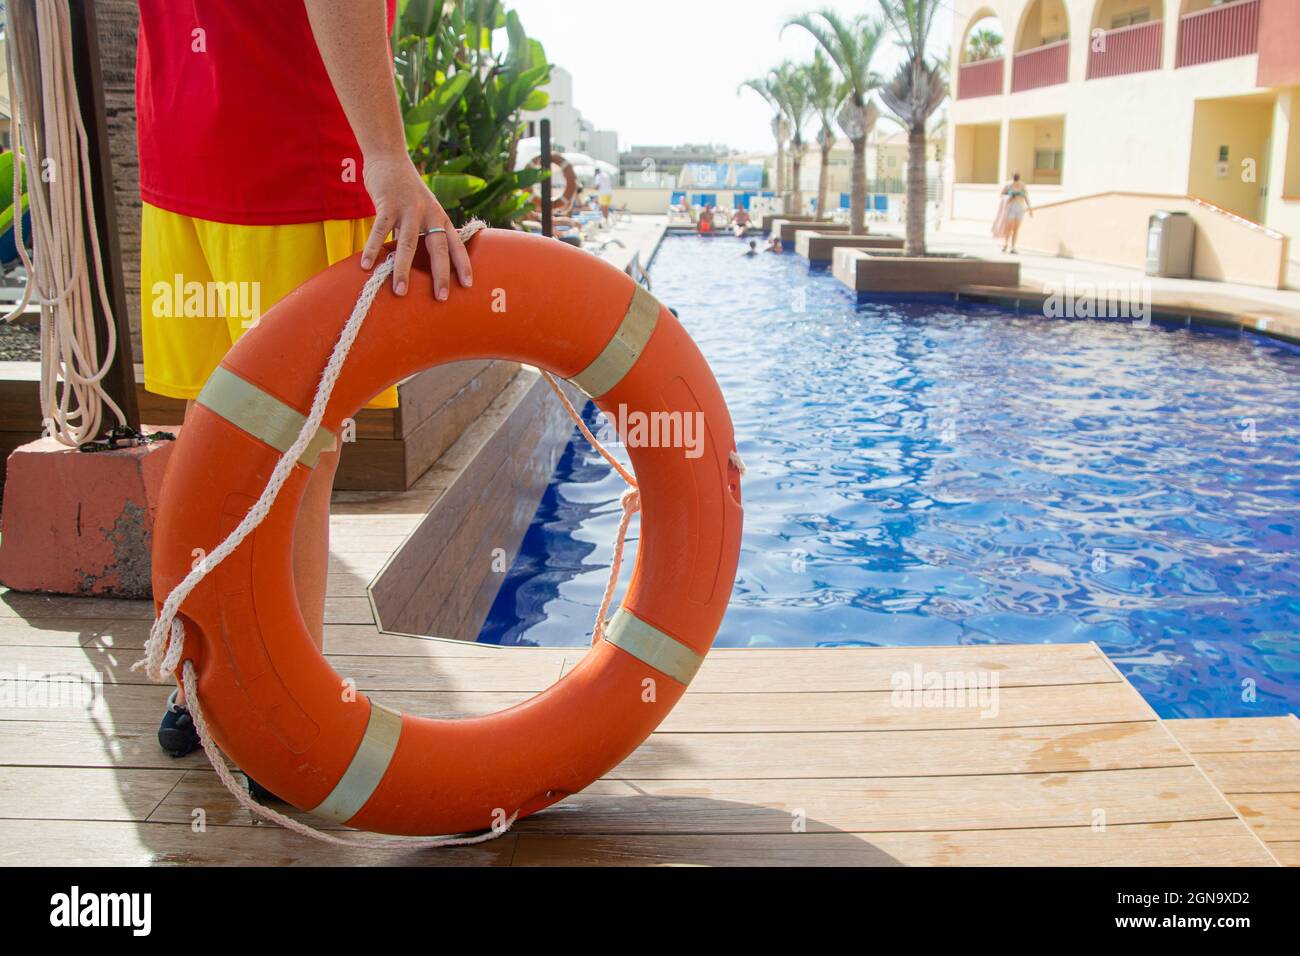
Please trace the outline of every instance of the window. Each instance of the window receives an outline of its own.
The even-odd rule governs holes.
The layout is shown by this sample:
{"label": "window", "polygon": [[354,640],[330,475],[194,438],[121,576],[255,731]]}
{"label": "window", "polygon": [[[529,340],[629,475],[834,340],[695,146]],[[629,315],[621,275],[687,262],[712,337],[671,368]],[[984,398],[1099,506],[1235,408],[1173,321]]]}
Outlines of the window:
{"label": "window", "polygon": [[1148,22],[1150,18],[1150,9],[1142,9],[1125,13],[1119,14],[1112,18],[1111,25],[1111,29],[1115,29],[1138,24]]}
{"label": "window", "polygon": [[1063,150],[1057,149],[1036,149],[1034,155],[1034,167],[1036,172],[1059,172],[1063,164]]}

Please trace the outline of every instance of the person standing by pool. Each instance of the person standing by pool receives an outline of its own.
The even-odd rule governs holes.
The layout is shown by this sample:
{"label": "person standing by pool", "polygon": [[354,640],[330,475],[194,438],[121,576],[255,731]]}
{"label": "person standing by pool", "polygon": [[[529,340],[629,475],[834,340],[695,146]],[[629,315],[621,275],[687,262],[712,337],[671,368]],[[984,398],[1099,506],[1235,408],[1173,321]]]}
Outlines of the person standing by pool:
{"label": "person standing by pool", "polygon": [[992,233],[1003,240],[1002,252],[1018,253],[1016,246],[1019,230],[1026,214],[1033,215],[1026,189],[1021,179],[1021,174],[1017,170],[1013,175],[1012,181],[1006,185],[1002,191],[1002,199]]}
{"label": "person standing by pool", "polygon": [[737,238],[743,238],[746,234],[751,221],[747,210],[742,206],[738,206],[735,211],[732,218],[731,223],[734,233]]}
{"label": "person standing by pool", "polygon": [[612,181],[608,171],[602,167],[598,167],[596,175],[596,189],[598,196],[600,209],[603,221],[608,224],[610,217],[610,210],[612,202]]}
{"label": "person standing by pool", "polygon": [[[447,300],[452,266],[462,287],[472,284],[471,263],[455,227],[408,157],[388,41],[397,0],[263,0],[259,3],[178,3],[173,0],[140,0],[136,92],[142,216],[141,234],[142,328],[145,387],[150,392],[188,401],[186,412],[231,345],[276,301],[329,265],[361,252],[361,267],[368,270],[381,260],[387,235],[397,237],[392,292],[405,296],[417,245],[423,241],[430,257],[436,298]],[[328,555],[329,502],[339,453],[322,453],[304,495],[293,546],[297,600],[318,648],[321,644]],[[219,289],[226,301],[215,316],[186,314],[185,303],[148,302],[150,291],[178,280]],[[172,694],[157,737],[162,748],[180,757],[198,744],[182,694]],[[372,404],[395,408],[396,391],[389,388]],[[232,308],[233,300],[257,302],[256,315]]]}
{"label": "person standing by pool", "polygon": [[714,207],[711,205],[707,205],[701,210],[697,224],[698,232],[702,235],[711,235],[714,230]]}

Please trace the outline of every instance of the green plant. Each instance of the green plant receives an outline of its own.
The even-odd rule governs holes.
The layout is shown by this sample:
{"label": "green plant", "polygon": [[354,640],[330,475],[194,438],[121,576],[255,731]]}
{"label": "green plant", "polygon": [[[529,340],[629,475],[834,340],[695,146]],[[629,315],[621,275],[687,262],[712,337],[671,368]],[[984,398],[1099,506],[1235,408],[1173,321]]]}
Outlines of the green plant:
{"label": "green plant", "polygon": [[[15,157],[11,150],[0,154],[0,234],[7,232],[13,224],[16,211],[13,200]],[[22,168],[22,184],[20,188],[20,206],[25,211],[28,207],[28,202],[26,170],[25,164]],[[30,243],[30,235],[26,237]]]}
{"label": "green plant", "polygon": [[850,229],[855,235],[865,233],[866,197],[866,142],[879,114],[870,94],[881,84],[879,78],[869,67],[885,29],[879,20],[862,14],[848,21],[832,10],[825,9],[790,19],[784,27],[798,26],[812,35],[841,76],[845,95],[836,120],[853,146],[853,161],[851,179]]}
{"label": "green plant", "polygon": [[815,52],[813,61],[805,67],[811,105],[821,124],[817,139],[820,152],[820,165],[817,198],[817,216],[825,216],[827,211],[827,198],[830,155],[836,141],[835,117],[845,98],[845,89],[842,83],[838,82],[833,68],[819,47]]}
{"label": "green plant", "polygon": [[967,41],[967,56],[970,63],[1001,56],[1003,37],[997,32],[985,26],[972,32]]}
{"label": "green plant", "polygon": [[774,97],[786,122],[786,131],[789,138],[788,151],[790,156],[791,170],[790,197],[787,212],[798,213],[802,211],[801,173],[805,147],[803,129],[813,112],[807,68],[787,61],[771,72]]}
{"label": "green plant", "polygon": [[777,97],[776,80],[771,72],[762,78],[746,80],[738,87],[737,94],[746,89],[751,90],[759,95],[773,111],[771,127],[776,144],[776,161],[775,192],[784,198],[785,192],[785,144],[789,125]]}
{"label": "green plant", "polygon": [[926,49],[934,19],[939,9],[939,0],[879,0],[886,20],[896,32],[905,54],[905,60],[892,80],[881,92],[882,101],[908,130],[908,162],[906,187],[905,253],[912,256],[925,255],[926,155],[927,124],[931,116],[945,100],[948,92],[942,67],[927,61]]}
{"label": "green plant", "polygon": [[[401,0],[392,39],[398,89],[410,156],[443,206],[457,219],[480,218],[492,225],[505,225],[523,216],[532,200],[531,187],[551,174],[549,166],[514,170],[517,146],[522,130],[520,112],[544,108],[549,99],[542,87],[549,81],[551,68],[541,44],[527,35],[517,14],[507,10],[501,0]],[[505,32],[505,49],[498,49],[498,36]]]}

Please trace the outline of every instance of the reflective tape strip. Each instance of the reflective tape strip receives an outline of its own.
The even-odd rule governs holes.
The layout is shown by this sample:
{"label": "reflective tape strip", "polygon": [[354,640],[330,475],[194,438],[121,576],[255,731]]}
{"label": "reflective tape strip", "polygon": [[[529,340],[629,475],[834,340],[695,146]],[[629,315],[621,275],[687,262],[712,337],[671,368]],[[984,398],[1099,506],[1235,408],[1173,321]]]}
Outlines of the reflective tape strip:
{"label": "reflective tape strip", "polygon": [[662,306],[651,294],[638,284],[622,322],[612,338],[602,351],[589,365],[569,380],[592,398],[597,398],[612,390],[623,378],[638,360],[655,328]]}
{"label": "reflective tape strip", "polygon": [[620,607],[605,630],[605,640],[653,668],[683,684],[689,684],[704,661],[704,657]]}
{"label": "reflective tape strip", "polygon": [[367,728],[349,766],[333,790],[322,803],[309,812],[342,824],[356,815],[370,798],[380,783],[393,757],[401,730],[402,715],[370,700],[370,714]]}
{"label": "reflective tape strip", "polygon": [[[290,448],[300,432],[306,416],[223,366],[218,365],[198,396],[197,402],[237,427],[282,453]],[[314,469],[322,452],[336,448],[336,435],[331,431],[322,427],[308,445],[298,463]]]}

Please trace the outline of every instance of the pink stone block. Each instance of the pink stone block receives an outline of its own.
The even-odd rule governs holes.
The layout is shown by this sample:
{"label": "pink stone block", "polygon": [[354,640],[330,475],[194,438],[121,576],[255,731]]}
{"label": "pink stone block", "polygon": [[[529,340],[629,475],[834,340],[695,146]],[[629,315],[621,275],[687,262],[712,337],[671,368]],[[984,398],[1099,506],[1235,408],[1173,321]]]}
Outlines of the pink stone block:
{"label": "pink stone block", "polygon": [[0,528],[0,583],[15,590],[147,599],[151,593],[151,537],[164,471],[175,442],[167,441],[121,450],[87,453],[65,447],[51,438],[42,438],[15,449],[9,457]]}

